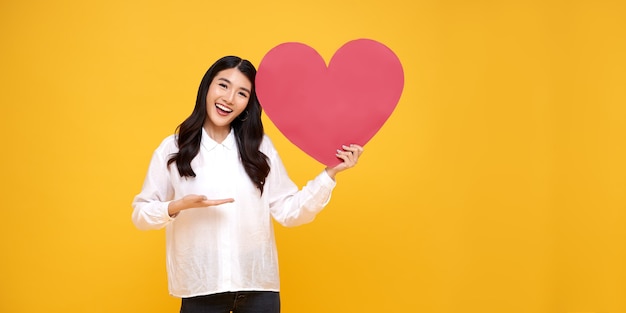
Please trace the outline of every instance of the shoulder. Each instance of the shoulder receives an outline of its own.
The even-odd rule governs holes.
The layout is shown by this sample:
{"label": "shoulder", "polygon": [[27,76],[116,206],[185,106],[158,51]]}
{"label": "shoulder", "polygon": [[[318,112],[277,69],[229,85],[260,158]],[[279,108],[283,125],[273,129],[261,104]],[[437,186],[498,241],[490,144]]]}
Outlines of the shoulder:
{"label": "shoulder", "polygon": [[270,156],[274,155],[277,153],[274,145],[270,137],[266,134],[263,137],[263,139],[259,148],[259,150],[265,154],[265,155]]}
{"label": "shoulder", "polygon": [[174,153],[176,153],[178,150],[177,144],[176,135],[172,134],[164,138],[156,149],[155,153],[168,155]]}

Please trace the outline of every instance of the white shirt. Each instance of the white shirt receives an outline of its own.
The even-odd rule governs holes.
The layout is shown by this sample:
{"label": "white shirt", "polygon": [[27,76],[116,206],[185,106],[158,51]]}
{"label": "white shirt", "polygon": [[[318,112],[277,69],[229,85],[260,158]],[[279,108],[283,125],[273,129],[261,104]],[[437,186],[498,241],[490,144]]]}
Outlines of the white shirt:
{"label": "white shirt", "polygon": [[[266,180],[262,196],[245,171],[240,161],[233,130],[220,145],[211,139],[203,129],[200,151],[190,164],[197,177],[181,178],[174,162],[167,168],[167,161],[172,154],[178,151],[175,134],[165,138],[153,154],[141,192],[134,198],[132,219],[137,228],[144,230],[166,228],[166,263],[170,295],[178,297],[187,297],[231,291],[255,290],[260,291],[279,291],[278,260],[272,218],[284,226],[296,226],[312,221],[328,202],[335,183],[324,171],[300,190],[288,176],[282,162],[269,138],[265,136],[259,149],[268,157],[271,170]],[[216,206],[183,210],[174,218],[168,215],[168,203],[189,194],[205,195],[209,199],[234,198],[234,202]]]}

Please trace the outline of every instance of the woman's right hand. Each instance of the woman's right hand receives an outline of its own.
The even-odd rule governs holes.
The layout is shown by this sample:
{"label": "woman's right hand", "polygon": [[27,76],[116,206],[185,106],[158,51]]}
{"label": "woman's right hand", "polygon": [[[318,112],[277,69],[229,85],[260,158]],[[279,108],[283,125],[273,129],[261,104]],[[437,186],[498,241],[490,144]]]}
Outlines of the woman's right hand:
{"label": "woman's right hand", "polygon": [[168,211],[169,215],[173,217],[177,215],[180,211],[192,208],[206,207],[219,205],[221,204],[234,202],[233,198],[210,200],[205,196],[201,195],[190,194],[192,195],[187,195],[180,199],[176,200],[170,202],[168,206]]}

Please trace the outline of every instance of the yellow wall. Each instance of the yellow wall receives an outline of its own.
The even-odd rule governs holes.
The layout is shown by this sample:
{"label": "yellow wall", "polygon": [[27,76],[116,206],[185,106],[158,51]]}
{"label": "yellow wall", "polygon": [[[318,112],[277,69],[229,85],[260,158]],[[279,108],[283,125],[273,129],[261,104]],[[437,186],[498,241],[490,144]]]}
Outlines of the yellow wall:
{"label": "yellow wall", "polygon": [[[299,41],[316,48],[327,60],[344,42],[363,37],[378,40],[395,51],[405,68],[405,89],[397,110],[368,146],[358,168],[342,174],[332,202],[313,224],[291,229],[278,228],[283,294],[283,312],[447,312],[626,312],[626,8],[623,1],[396,1],[204,1],[38,0],[0,2],[0,128],[2,176],[0,226],[0,312],[177,312],[179,301],[167,295],[164,261],[164,232],[138,232],[130,221],[132,197],[139,192],[152,150],[191,112],[200,79],[211,62],[226,54],[242,55],[257,65],[268,50],[285,41]],[[266,118],[266,125],[294,179],[301,185],[322,170],[322,166],[293,147]]]}

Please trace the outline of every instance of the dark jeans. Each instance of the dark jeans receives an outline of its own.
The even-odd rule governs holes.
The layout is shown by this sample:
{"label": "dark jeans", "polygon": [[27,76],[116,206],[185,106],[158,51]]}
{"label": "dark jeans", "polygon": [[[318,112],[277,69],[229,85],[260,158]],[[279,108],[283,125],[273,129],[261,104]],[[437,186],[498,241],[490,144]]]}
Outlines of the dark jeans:
{"label": "dark jeans", "polygon": [[187,298],[183,298],[182,301],[180,313],[228,313],[232,311],[234,313],[280,313],[280,298],[278,292],[260,291],[243,291],[239,292],[230,292],[201,296]]}

